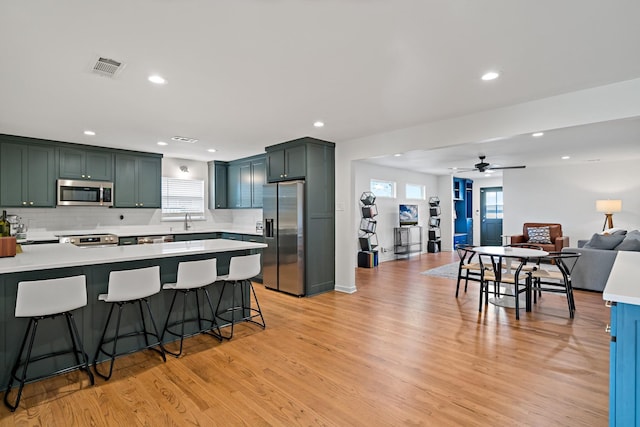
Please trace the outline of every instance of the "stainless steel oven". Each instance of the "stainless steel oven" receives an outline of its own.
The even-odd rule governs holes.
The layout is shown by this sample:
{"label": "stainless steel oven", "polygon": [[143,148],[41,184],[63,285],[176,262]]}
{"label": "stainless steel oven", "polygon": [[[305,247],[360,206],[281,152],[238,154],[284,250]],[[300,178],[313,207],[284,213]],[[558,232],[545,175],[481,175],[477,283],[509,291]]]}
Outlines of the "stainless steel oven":
{"label": "stainless steel oven", "polygon": [[118,245],[118,236],[111,234],[93,234],[89,235],[59,235],[59,243],[71,243],[77,246],[85,248],[107,247],[116,246]]}
{"label": "stainless steel oven", "polygon": [[113,182],[95,181],[71,180],[59,179],[57,182],[57,205],[62,206],[104,206],[109,207],[113,206]]}

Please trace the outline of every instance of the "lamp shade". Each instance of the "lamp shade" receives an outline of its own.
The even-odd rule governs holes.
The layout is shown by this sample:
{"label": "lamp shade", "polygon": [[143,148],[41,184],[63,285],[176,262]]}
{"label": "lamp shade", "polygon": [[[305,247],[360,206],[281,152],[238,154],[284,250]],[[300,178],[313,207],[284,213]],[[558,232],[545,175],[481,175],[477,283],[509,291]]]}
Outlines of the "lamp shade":
{"label": "lamp shade", "polygon": [[609,214],[621,211],[622,207],[622,200],[612,200],[606,199],[608,200],[596,200],[596,208],[597,212],[609,213]]}

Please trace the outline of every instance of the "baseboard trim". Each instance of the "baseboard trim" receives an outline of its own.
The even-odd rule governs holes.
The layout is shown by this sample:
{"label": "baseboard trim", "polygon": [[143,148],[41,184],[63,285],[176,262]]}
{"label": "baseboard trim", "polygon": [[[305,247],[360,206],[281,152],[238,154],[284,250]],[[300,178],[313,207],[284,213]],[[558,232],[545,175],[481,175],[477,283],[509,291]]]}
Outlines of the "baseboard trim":
{"label": "baseboard trim", "polygon": [[357,288],[353,285],[349,286],[335,285],[335,291],[351,294],[355,293],[357,290]]}

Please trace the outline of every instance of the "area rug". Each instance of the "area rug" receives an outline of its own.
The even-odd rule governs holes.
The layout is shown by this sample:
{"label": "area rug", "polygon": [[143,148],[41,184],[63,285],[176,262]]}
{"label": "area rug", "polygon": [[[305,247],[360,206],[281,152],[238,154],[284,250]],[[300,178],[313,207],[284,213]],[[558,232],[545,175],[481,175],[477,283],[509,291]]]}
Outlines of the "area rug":
{"label": "area rug", "polygon": [[423,275],[441,277],[457,280],[459,262],[454,263],[448,264],[422,272],[421,274]]}
{"label": "area rug", "polygon": [[[457,280],[459,261],[454,263],[448,264],[422,272],[421,275],[441,277]],[[549,270],[553,270],[558,271],[557,267],[550,265],[545,265],[543,269]]]}

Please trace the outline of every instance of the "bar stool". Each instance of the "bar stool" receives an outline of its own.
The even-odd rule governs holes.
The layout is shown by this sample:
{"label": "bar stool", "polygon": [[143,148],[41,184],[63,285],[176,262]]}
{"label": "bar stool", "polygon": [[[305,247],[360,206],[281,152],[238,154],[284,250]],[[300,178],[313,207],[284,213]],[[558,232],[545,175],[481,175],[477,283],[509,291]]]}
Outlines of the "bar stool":
{"label": "bar stool", "polygon": [[[251,279],[260,273],[260,254],[255,254],[251,255],[231,257],[229,266],[229,274],[218,278],[224,282],[216,308],[216,318],[224,321],[230,324],[231,328],[229,336],[223,336],[227,339],[231,340],[234,330],[234,324],[244,322],[250,322],[256,324],[264,329],[266,326]],[[232,290],[232,306],[220,312],[220,306],[225,290],[229,284]],[[249,287],[255,301],[255,309],[251,305],[251,293],[246,301],[245,294],[248,286]],[[236,306],[236,288],[240,287],[241,301],[241,305]],[[235,315],[237,311],[241,311],[241,318],[237,319]],[[256,316],[261,319],[261,323],[253,320]],[[230,313],[230,318],[224,317]]]}
{"label": "bar stool", "polygon": [[[139,269],[109,272],[108,294],[100,294],[97,299],[111,304],[105,327],[101,336],[94,360],[94,369],[97,375],[107,380],[112,377],[114,362],[116,358],[143,349],[150,349],[159,353],[166,363],[165,351],[147,298],[160,292],[160,281],[159,266],[153,266]],[[138,304],[142,326],[142,330],[134,331],[120,335],[120,326],[123,309],[126,304]],[[146,346],[119,353],[117,351],[117,344],[119,339],[140,336],[141,334],[144,338]],[[100,373],[97,367],[100,353],[104,354],[110,358],[110,367],[107,375]],[[118,312],[115,332],[113,337],[105,339],[114,310],[117,304]],[[146,305],[153,331],[148,331],[142,306],[142,301]],[[112,351],[106,351],[105,346],[113,342]],[[149,343],[149,336],[155,337],[157,341]]]}
{"label": "bar stool", "polygon": [[[10,373],[10,380],[5,393],[4,402],[11,412],[15,411],[19,405],[25,383],[68,372],[78,368],[86,372],[92,386],[95,380],[88,366],[88,357],[84,350],[73,315],[71,311],[87,305],[86,278],[83,274],[70,277],[32,281],[18,282],[15,312],[15,317],[28,317],[29,321],[16,361]],[[38,325],[41,320],[54,318],[62,314],[65,318],[71,342],[71,349],[58,351],[32,357],[32,352]],[[27,373],[29,364],[65,354],[73,354],[75,359],[75,365],[61,369],[49,374],[28,378]],[[20,383],[14,404],[10,403],[8,397],[15,380]],[[22,357],[27,341],[29,342],[24,360]],[[21,366],[23,372],[17,374]]]}
{"label": "bar stool", "polygon": [[[185,336],[191,336],[202,333],[206,333],[222,341],[222,336],[219,328],[216,322],[215,313],[207,286],[215,282],[217,277],[217,261],[215,258],[203,260],[183,262],[178,263],[177,282],[164,284],[162,288],[166,290],[174,290],[174,295],[167,316],[161,339],[164,342],[165,332],[180,338],[179,352],[175,353],[165,348],[166,352],[176,357],[181,356],[183,349],[183,341]],[[178,293],[182,293],[183,298],[182,307],[182,319],[171,323],[169,322],[176,300]],[[186,319],[187,296],[192,292],[195,294],[196,303],[197,317],[190,319]],[[212,314],[212,319],[203,318],[200,311],[200,307],[198,291],[203,291]],[[189,335],[185,335],[185,323],[198,321],[199,330]],[[176,332],[170,329],[177,325],[181,326],[180,333]],[[202,327],[203,321],[210,322],[211,326],[207,328]],[[215,328],[217,332],[213,331]]]}

